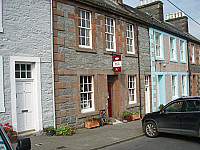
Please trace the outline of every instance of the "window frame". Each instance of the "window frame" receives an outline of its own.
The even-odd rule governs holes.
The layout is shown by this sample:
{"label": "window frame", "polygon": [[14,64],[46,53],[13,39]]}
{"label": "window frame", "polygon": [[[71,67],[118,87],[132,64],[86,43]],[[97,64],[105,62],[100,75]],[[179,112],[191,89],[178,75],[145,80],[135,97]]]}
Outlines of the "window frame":
{"label": "window frame", "polygon": [[[127,54],[135,54],[135,42],[134,29],[134,25],[129,23],[126,23],[126,45],[127,49],[126,47],[127,51]],[[132,37],[128,36],[127,32],[128,34],[128,31],[130,36],[131,34],[130,33],[132,32]],[[130,51],[130,47],[132,46],[132,51]],[[130,28],[133,30],[131,31],[130,32]],[[130,44],[131,42],[130,41],[132,41],[132,45]],[[127,27],[128,25],[129,29],[127,29]],[[127,41],[129,41],[129,44],[128,43]]]}
{"label": "window frame", "polygon": [[[105,16],[105,43],[106,51],[116,52],[116,40],[115,25],[115,20],[116,19],[112,18]],[[107,35],[112,35],[113,37],[113,41],[110,42],[113,42],[113,49],[109,48],[111,49],[107,48]],[[111,33],[112,32],[112,28],[112,26],[110,31],[111,31],[111,32],[110,32],[106,31],[107,27],[108,27],[107,22],[108,20],[107,19],[113,20],[113,31],[115,32]]]}
{"label": "window frame", "polygon": [[0,33],[3,32],[3,0],[0,0]]}
{"label": "window frame", "polygon": [[[84,108],[86,109],[82,108],[81,109],[81,113],[86,113],[90,112],[95,111],[94,100],[94,76],[90,75],[81,75],[80,77],[80,107],[82,104],[82,99],[81,94],[87,94],[91,93],[91,102],[92,100],[91,104],[92,102],[92,107],[90,108]],[[84,83],[87,83],[86,84],[87,85],[90,83],[86,82],[88,83],[85,82],[84,81],[84,77],[87,77],[87,81],[88,81],[88,77],[91,77],[91,87],[92,85],[91,90],[93,91],[89,91],[85,92],[86,91],[82,92],[81,89],[81,84],[82,84],[84,85],[83,86],[83,88],[85,84]],[[83,79],[83,83],[81,81],[81,76]],[[89,100],[87,96],[87,98],[87,103]]]}
{"label": "window frame", "polygon": [[[171,90],[172,98],[173,100],[177,98],[178,98],[178,76],[176,75],[172,75],[171,78]],[[174,82],[174,86],[173,83],[173,76],[175,80]],[[174,90],[174,88],[175,88],[175,89]]]}
{"label": "window frame", "polygon": [[[186,48],[185,44],[186,42],[185,41],[180,39],[179,41],[179,45],[180,57],[180,62],[182,63],[186,63]],[[183,47],[182,48],[184,49],[181,49],[181,43],[183,43]],[[183,51],[183,56],[182,54]]]}
{"label": "window frame", "polygon": [[[92,49],[92,25],[91,20],[92,22],[91,16],[92,18],[92,12],[88,11],[84,9],[78,8],[78,42],[79,48],[85,48]],[[85,45],[80,45],[80,41],[79,39],[84,36],[82,36],[79,34],[80,32],[79,30],[81,29],[85,29],[85,35],[84,37],[85,41]],[[88,12],[89,14],[89,19],[90,23],[89,24],[90,28],[87,28],[86,25],[87,23],[86,22],[87,20],[86,15],[87,17],[86,13]],[[89,38],[88,36],[89,40],[89,44],[90,42],[89,46],[86,45],[86,41],[87,37],[86,34],[86,30],[89,30]],[[85,18],[82,18],[82,14],[79,18],[79,11],[82,13],[80,13],[81,15],[84,10],[85,13]],[[82,20],[85,19],[85,27],[82,27]],[[81,19],[81,26],[79,26],[79,19]]]}
{"label": "window frame", "polygon": [[[133,104],[137,103],[137,88],[136,83],[137,85],[136,76],[137,75],[128,75],[128,98],[129,104]],[[131,93],[131,98],[133,94],[134,97],[134,100],[131,100],[130,97],[130,90],[135,92],[133,93]],[[133,78],[132,83],[132,88],[130,88],[130,84],[131,85],[129,78],[130,79]]]}
{"label": "window frame", "polygon": [[[181,86],[182,92],[182,96],[187,96],[187,76],[186,75],[182,75],[181,78]],[[183,79],[185,82],[186,83],[183,83]]]}
{"label": "window frame", "polygon": [[[15,65],[15,79],[33,79],[33,72],[32,74],[33,65],[30,63],[20,63],[16,62]],[[19,68],[19,70],[16,70],[16,65],[20,65]],[[21,67],[23,65],[25,65],[25,70],[22,70]],[[22,72],[26,73],[25,74],[25,77],[23,78],[24,77],[20,77],[22,76]],[[18,78],[16,77],[16,73],[19,73],[20,76]],[[31,66],[30,67],[30,70],[27,69],[27,65]],[[28,73],[29,73],[31,77],[28,77]]]}
{"label": "window frame", "polygon": [[193,63],[194,65],[195,61],[195,45],[193,44],[191,44],[191,56],[192,58],[191,63]]}
{"label": "window frame", "polygon": [[4,92],[4,83],[3,80],[4,82],[3,77],[4,73],[3,72],[3,58],[4,57],[0,56],[0,112],[5,112],[5,107]]}
{"label": "window frame", "polygon": [[[177,56],[176,43],[176,38],[171,36],[169,37],[169,41],[170,55],[170,61],[173,62],[177,62]],[[173,43],[173,48],[172,46]]]}
{"label": "window frame", "polygon": [[[164,56],[163,43],[163,33],[160,32],[156,30],[156,32],[154,29],[154,36],[155,50],[155,54],[156,60],[164,60]],[[160,42],[159,40],[160,47],[160,51],[159,49],[160,54],[158,57],[157,53],[157,47],[156,49],[157,46],[155,45],[158,45],[156,41],[158,41],[156,39],[156,35],[159,35]]]}

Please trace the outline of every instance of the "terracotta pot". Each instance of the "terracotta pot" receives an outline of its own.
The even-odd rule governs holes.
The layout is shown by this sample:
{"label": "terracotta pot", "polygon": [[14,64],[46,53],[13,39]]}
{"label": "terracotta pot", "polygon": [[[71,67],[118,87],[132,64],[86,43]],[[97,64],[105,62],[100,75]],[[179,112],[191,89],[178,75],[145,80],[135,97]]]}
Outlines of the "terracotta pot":
{"label": "terracotta pot", "polygon": [[9,140],[10,138],[11,143],[16,143],[17,141],[18,136],[16,135],[8,135]]}
{"label": "terracotta pot", "polygon": [[128,122],[132,121],[132,116],[124,116],[124,119],[128,121]]}
{"label": "terracotta pot", "polygon": [[134,114],[132,115],[132,119],[133,121],[139,119],[140,119],[140,113],[138,114]]}
{"label": "terracotta pot", "polygon": [[88,129],[100,126],[99,121],[97,120],[93,120],[95,121],[85,121],[85,128],[89,128]]}

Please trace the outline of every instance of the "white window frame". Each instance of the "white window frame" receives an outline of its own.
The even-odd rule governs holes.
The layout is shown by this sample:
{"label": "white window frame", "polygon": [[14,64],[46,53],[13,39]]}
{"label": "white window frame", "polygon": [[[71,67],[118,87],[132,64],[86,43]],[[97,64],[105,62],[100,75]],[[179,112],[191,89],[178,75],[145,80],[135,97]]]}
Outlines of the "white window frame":
{"label": "white window frame", "polygon": [[[91,50],[92,46],[92,37],[91,22],[91,12],[83,9],[78,9],[78,14],[79,14],[79,10],[80,12],[80,18],[79,15],[78,15],[78,29],[79,43],[79,47],[82,48],[90,48]],[[88,20],[86,16],[87,13],[89,13],[89,20]],[[81,30],[84,30],[84,34],[86,35],[79,35],[82,33]],[[81,39],[84,40],[85,44],[83,44],[81,43]],[[83,19],[82,13],[83,15],[83,11],[85,13],[85,17]],[[89,21],[89,26],[88,28],[87,26],[87,21]],[[87,40],[88,38],[89,45],[87,45]],[[83,21],[85,24],[85,26],[83,26]],[[87,31],[89,32],[87,36]],[[80,20],[80,25],[79,23]]]}
{"label": "white window frame", "polygon": [[[115,32],[115,19],[107,17],[105,17],[105,37],[106,47],[106,51],[111,51],[116,52],[116,47]],[[109,26],[107,23],[109,19],[110,21],[111,26],[110,24]],[[108,37],[112,38],[111,37],[113,38],[109,40],[108,40],[107,36]],[[113,21],[113,26],[112,26],[111,22]],[[111,44],[112,45],[113,42],[113,48],[112,48]],[[108,46],[109,44],[110,48],[108,48]],[[113,28],[113,32],[112,34],[112,30]]]}
{"label": "white window frame", "polygon": [[170,61],[172,61],[177,62],[177,58],[176,45],[176,38],[172,37],[169,38],[169,43],[170,47],[169,45],[170,49]]}
{"label": "white window frame", "polygon": [[182,92],[182,96],[187,96],[187,76],[186,75],[182,75],[181,78],[181,84]]}
{"label": "white window frame", "polygon": [[[180,51],[180,62],[182,63],[186,63],[186,52],[185,45],[185,41],[181,40],[178,42],[180,42],[179,45],[180,49],[179,47]],[[182,47],[181,45],[182,42]]]}
{"label": "white window frame", "polygon": [[[82,99],[81,94],[88,94],[90,93],[91,95],[91,99],[92,103],[91,101],[92,107],[90,108],[84,108],[86,109],[82,108],[81,109],[81,113],[85,113],[95,111],[94,102],[94,81],[93,76],[89,75],[82,75],[84,76],[80,76],[80,87],[81,89],[81,84],[83,84],[82,88],[83,86],[83,90],[82,92],[80,88],[80,105],[82,103],[81,100]],[[91,91],[84,91],[85,89],[84,90],[84,85],[88,85],[91,84],[92,88],[91,86]],[[90,78],[91,76],[91,83],[86,82],[84,81],[84,77],[87,77],[87,81],[89,76]],[[81,77],[83,77],[83,83],[81,83]],[[88,98],[88,95],[87,96],[87,104],[89,100]],[[87,88],[89,89],[88,86]]]}
{"label": "white window frame", "polygon": [[[162,56],[161,53],[161,34],[157,32],[155,32],[155,51],[156,57],[161,57]],[[156,38],[158,35],[159,39],[158,44]]]}
{"label": "white window frame", "polygon": [[[136,89],[136,75],[129,75],[128,78],[128,92],[129,104],[133,104],[137,103],[137,97],[136,92],[137,94]],[[134,98],[134,100],[131,99],[133,94]]]}
{"label": "white window frame", "polygon": [[135,49],[134,34],[134,25],[127,23],[126,26],[126,37],[127,51],[128,54],[135,54]]}
{"label": "white window frame", "polygon": [[5,112],[5,108],[4,97],[4,87],[3,80],[4,82],[3,77],[3,58],[4,57],[0,56],[0,112]]}
{"label": "white window frame", "polygon": [[3,32],[3,0],[0,0],[0,32]]}
{"label": "white window frame", "polygon": [[191,45],[191,51],[192,63],[195,63],[195,47],[192,43]]}
{"label": "white window frame", "polygon": [[[178,83],[177,85],[178,82],[177,75],[172,75],[171,79],[172,87],[171,85],[172,93],[172,99],[176,99],[178,96]],[[173,81],[174,78],[174,83]]]}

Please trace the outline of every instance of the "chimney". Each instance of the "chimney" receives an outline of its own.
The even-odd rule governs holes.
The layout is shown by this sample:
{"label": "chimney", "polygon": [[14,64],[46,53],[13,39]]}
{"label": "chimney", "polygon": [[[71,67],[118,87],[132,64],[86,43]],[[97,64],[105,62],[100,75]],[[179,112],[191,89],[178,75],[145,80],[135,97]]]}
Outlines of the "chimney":
{"label": "chimney", "polygon": [[166,17],[167,15],[166,20],[166,22],[168,22],[172,24],[176,27],[183,30],[183,31],[188,32],[188,18],[185,16],[184,12],[180,12],[182,11],[171,14],[167,14]]}
{"label": "chimney", "polygon": [[160,21],[164,21],[163,12],[163,3],[161,1],[155,0],[140,0],[140,2],[141,6],[135,7],[141,11],[152,15],[152,17],[153,17]]}

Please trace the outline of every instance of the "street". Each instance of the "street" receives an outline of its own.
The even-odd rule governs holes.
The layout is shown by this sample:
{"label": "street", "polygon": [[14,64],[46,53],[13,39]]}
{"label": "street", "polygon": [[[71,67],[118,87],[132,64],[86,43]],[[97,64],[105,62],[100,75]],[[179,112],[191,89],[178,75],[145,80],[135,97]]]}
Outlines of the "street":
{"label": "street", "polygon": [[200,139],[192,137],[181,136],[177,135],[169,134],[161,134],[159,137],[155,138],[149,138],[145,136],[143,136],[139,138],[125,142],[111,146],[101,149],[102,150],[189,150],[187,149],[194,150],[199,150],[200,148]]}

